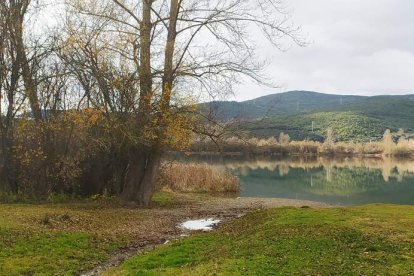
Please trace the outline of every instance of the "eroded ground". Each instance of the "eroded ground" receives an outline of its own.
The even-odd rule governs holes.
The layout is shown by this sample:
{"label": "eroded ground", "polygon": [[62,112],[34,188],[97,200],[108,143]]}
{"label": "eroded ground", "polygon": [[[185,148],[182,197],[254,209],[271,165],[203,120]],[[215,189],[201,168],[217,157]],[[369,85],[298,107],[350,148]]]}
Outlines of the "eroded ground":
{"label": "eroded ground", "polygon": [[303,201],[271,199],[225,198],[213,197],[205,195],[159,193],[155,198],[153,206],[144,209],[131,205],[127,206],[111,201],[101,202],[85,202],[65,204],[56,204],[24,205],[20,204],[8,205],[0,205],[0,275],[73,275],[80,274],[93,275],[98,274],[120,263],[126,258],[170,240],[178,239],[184,233],[177,225],[185,220],[214,217],[225,222],[254,210],[266,208],[285,206],[295,206],[328,207],[323,204]]}
{"label": "eroded ground", "polygon": [[246,215],[239,219],[221,226],[216,231],[209,233],[198,233],[193,236],[136,256],[129,259],[117,267],[106,272],[104,276],[166,275],[302,275],[414,275],[414,206],[405,206],[377,204],[358,207],[316,209],[312,208],[280,208],[257,211]]}

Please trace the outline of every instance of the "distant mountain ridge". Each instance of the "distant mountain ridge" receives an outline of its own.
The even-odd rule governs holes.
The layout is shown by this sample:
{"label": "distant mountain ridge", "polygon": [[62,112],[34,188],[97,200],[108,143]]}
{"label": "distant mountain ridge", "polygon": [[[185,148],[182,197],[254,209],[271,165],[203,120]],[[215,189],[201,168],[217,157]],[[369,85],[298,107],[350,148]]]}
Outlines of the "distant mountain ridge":
{"label": "distant mountain ridge", "polygon": [[[414,131],[414,95],[363,96],[327,94],[310,91],[290,91],[261,97],[252,100],[240,102],[230,101],[217,101],[200,104],[200,109],[213,113],[217,120],[224,122],[234,122],[238,124],[239,128],[256,136],[269,136],[276,135],[283,131],[298,139],[314,139],[319,140],[323,139],[323,133],[327,127],[337,128],[338,140],[366,140],[379,139],[387,127],[393,130],[402,128],[409,132]],[[351,135],[344,133],[345,125]]]}

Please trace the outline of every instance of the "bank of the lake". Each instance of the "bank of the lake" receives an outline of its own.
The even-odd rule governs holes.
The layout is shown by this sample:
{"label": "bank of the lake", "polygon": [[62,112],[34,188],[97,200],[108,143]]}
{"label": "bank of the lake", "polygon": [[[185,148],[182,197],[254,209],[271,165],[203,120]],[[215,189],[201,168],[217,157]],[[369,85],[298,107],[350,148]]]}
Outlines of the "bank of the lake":
{"label": "bank of the lake", "polygon": [[352,206],[378,203],[404,205],[414,205],[414,159],[380,158],[336,158],[314,157],[275,157],[253,156],[247,157],[213,156],[192,156],[176,157],[182,162],[207,166],[218,171],[225,171],[238,178],[240,185],[240,197],[258,197],[281,198],[307,200],[321,202],[338,206]]}
{"label": "bank of the lake", "polygon": [[214,218],[220,219],[224,224],[244,214],[265,208],[271,208],[285,206],[302,206],[327,207],[327,205],[314,202],[294,200],[278,199],[229,198],[215,197],[204,194],[181,194],[164,192],[156,194],[152,206],[148,208],[139,208],[135,206],[126,206],[109,199],[94,201],[88,201],[54,204],[0,204],[0,275],[14,276],[21,275],[77,275],[82,272],[92,272],[88,275],[94,275],[120,263],[124,259],[164,243],[168,240],[178,239],[183,234],[183,230],[176,226],[189,219]]}
{"label": "bank of the lake", "polygon": [[248,215],[232,223],[222,226],[217,232],[206,234],[199,234],[184,240],[160,248],[128,260],[119,267],[108,271],[105,275],[412,275],[414,271],[414,206],[378,205],[368,205],[359,207],[320,209],[298,208],[282,208],[259,211]]}

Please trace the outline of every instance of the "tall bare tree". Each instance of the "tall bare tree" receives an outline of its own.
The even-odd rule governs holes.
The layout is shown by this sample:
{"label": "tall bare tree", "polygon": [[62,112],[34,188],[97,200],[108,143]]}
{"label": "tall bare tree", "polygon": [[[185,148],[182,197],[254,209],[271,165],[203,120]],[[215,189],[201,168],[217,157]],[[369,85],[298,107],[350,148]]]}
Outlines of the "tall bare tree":
{"label": "tall bare tree", "polygon": [[[47,43],[49,35],[44,34],[41,40],[34,39],[31,34],[34,31],[28,23],[28,16],[32,11],[37,11],[35,7],[38,1],[34,2],[27,0],[6,0],[0,2],[0,34],[1,38],[0,47],[0,111],[1,117],[0,121],[1,137],[1,157],[4,163],[3,178],[8,180],[9,185],[13,186],[13,191],[18,191],[17,174],[18,167],[14,162],[13,151],[15,144],[14,135],[17,115],[30,114],[37,124],[45,119],[42,113],[42,109],[57,109],[59,94],[67,88],[65,74],[62,70],[65,65],[52,57],[55,50],[52,43]],[[45,136],[39,142],[43,148],[42,154],[47,154],[49,158],[52,148],[50,144],[49,135],[45,130]],[[36,17],[38,13],[34,12],[30,15]],[[51,157],[48,163],[54,163]],[[58,89],[62,91],[57,93]]]}
{"label": "tall bare tree", "polygon": [[24,28],[25,18],[29,10],[31,4],[31,0],[4,0],[1,4],[3,10],[8,14],[7,19],[7,28],[9,32],[10,45],[15,49],[16,61],[20,67],[25,88],[25,93],[30,105],[34,118],[38,120],[42,120],[42,115],[37,92],[37,86],[29,60],[27,47],[24,38]]}
{"label": "tall bare tree", "polygon": [[[149,204],[154,188],[154,182],[163,154],[171,145],[172,136],[169,130],[178,120],[176,116],[182,104],[181,99],[191,98],[195,100],[201,95],[215,95],[219,93],[232,92],[233,84],[247,78],[263,83],[265,79],[262,73],[265,63],[255,56],[257,30],[278,49],[287,40],[302,44],[298,37],[297,29],[291,27],[288,14],[284,12],[280,1],[274,0],[144,0],[137,1],[127,0],[87,0],[85,1],[68,1],[71,11],[71,32],[75,39],[80,33],[89,33],[88,37],[93,37],[93,43],[89,41],[83,44],[85,48],[93,44],[102,50],[97,56],[112,53],[112,59],[106,61],[110,63],[112,68],[122,68],[128,76],[137,80],[137,86],[131,85],[129,99],[133,102],[138,141],[130,152],[129,163],[125,179],[123,197],[128,200],[133,200],[143,205]],[[106,73],[104,78],[106,84],[114,88],[114,84]],[[95,67],[101,72],[107,64],[98,61]],[[97,73],[91,75],[99,85],[102,81]],[[100,87],[100,91],[104,94],[105,89]],[[119,95],[119,91],[111,94]]]}
{"label": "tall bare tree", "polygon": [[14,164],[12,156],[13,140],[13,125],[18,103],[17,100],[19,87],[20,71],[21,66],[18,60],[18,55],[12,39],[13,33],[10,28],[10,23],[12,19],[12,13],[10,7],[7,2],[2,2],[0,5],[0,124],[1,146],[1,156],[2,174],[3,182],[7,183],[11,190],[16,191],[17,189],[17,185]]}

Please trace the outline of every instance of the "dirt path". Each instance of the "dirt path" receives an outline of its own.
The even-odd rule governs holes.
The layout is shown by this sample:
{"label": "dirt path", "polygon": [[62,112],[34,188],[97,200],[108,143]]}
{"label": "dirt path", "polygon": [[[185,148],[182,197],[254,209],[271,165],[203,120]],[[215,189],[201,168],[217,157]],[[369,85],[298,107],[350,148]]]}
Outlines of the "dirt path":
{"label": "dirt path", "polygon": [[112,255],[110,259],[91,270],[83,273],[80,275],[89,276],[100,275],[109,269],[120,265],[124,260],[148,250],[151,250],[161,245],[184,237],[192,234],[191,232],[180,229],[179,224],[188,220],[212,218],[221,220],[221,223],[225,223],[240,217],[249,212],[262,209],[281,207],[286,206],[299,207],[326,208],[331,206],[326,204],[315,202],[299,200],[281,199],[247,198],[219,198],[199,197],[192,195],[180,195],[177,199],[177,203],[167,208],[157,207],[140,210],[136,210],[146,213],[150,212],[150,216],[155,217],[150,228],[145,221],[135,229],[129,230],[136,232],[136,243],[132,244],[128,247],[120,250]]}

